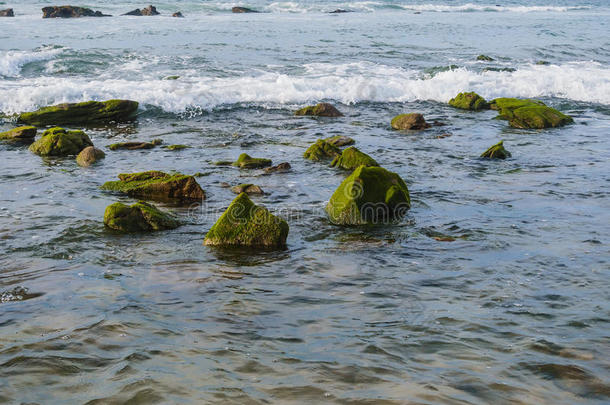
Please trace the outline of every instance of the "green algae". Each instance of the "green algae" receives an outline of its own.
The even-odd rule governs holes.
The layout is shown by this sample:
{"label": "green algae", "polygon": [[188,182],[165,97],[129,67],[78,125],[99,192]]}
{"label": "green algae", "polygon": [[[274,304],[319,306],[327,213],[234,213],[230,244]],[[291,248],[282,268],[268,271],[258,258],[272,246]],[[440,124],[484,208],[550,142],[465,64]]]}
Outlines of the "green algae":
{"label": "green algae", "polygon": [[464,92],[459,94],[454,98],[452,98],[449,102],[450,105],[456,108],[467,110],[472,110],[477,111],[487,109],[489,109],[489,105],[486,100],[474,92]]}
{"label": "green algae", "polygon": [[93,144],[87,135],[81,130],[68,131],[60,127],[55,127],[46,130],[43,134],[42,137],[30,145],[29,150],[34,153],[41,156],[61,156],[76,155],[88,146],[93,146]]}
{"label": "green algae", "polygon": [[232,165],[243,169],[254,169],[267,167],[272,165],[272,160],[264,158],[254,158],[245,153],[242,153],[235,162],[232,162]]}
{"label": "green algae", "polygon": [[172,145],[165,146],[162,148],[169,150],[174,151],[186,149],[190,148],[190,146],[179,144],[176,144]]}
{"label": "green algae", "polygon": [[391,121],[391,127],[396,130],[422,130],[430,127],[431,125],[426,122],[422,114],[416,113],[410,113],[406,114],[401,114],[394,117]]}
{"label": "green algae", "polygon": [[106,208],[104,215],[104,224],[109,228],[123,232],[128,232],[161,231],[159,230],[173,229],[180,226],[180,222],[175,218],[169,214],[160,210],[153,205],[141,201],[131,206],[119,202],[112,204]]}
{"label": "green algae", "polygon": [[540,129],[554,127],[559,127],[573,122],[572,118],[562,113],[557,110],[547,106],[542,102],[537,100],[508,98],[498,98],[491,101],[490,108],[499,112],[497,119],[504,119],[509,121],[509,125],[516,128],[533,128]]}
{"label": "green algae", "polygon": [[479,156],[483,158],[496,159],[505,159],[512,156],[510,152],[505,149],[503,145],[503,141],[501,141],[487,149],[487,150]]}
{"label": "green algae", "polygon": [[325,140],[319,139],[307,149],[304,153],[304,158],[314,161],[319,161],[321,160],[334,158],[339,155],[340,155],[341,151],[335,146]]}
{"label": "green algae", "polygon": [[357,148],[352,146],[346,149],[331,162],[331,166],[348,170],[352,170],[360,166],[380,166],[373,158],[357,149]]}
{"label": "green algae", "polygon": [[58,125],[73,125],[99,123],[104,123],[112,121],[122,121],[131,118],[137,110],[138,106],[137,102],[129,100],[109,100],[104,102],[90,101],[79,103],[65,103],[52,106],[44,107],[36,111],[23,113],[18,116],[18,122],[35,126]]}
{"label": "green algae", "polygon": [[313,106],[308,106],[300,109],[295,112],[295,116],[308,116],[331,117],[341,117],[344,115],[339,111],[335,107],[328,103],[320,103]]}
{"label": "green algae", "polygon": [[193,176],[186,175],[178,173],[174,174],[169,174],[159,171],[149,171],[137,173],[128,173],[118,174],[119,181],[112,181],[104,183],[100,188],[104,190],[123,193],[131,196],[163,201],[172,199],[185,200],[200,200],[205,199],[205,193]]}
{"label": "green algae", "polygon": [[37,128],[32,126],[19,126],[21,127],[14,128],[8,131],[0,133],[0,140],[8,141],[29,142],[33,142],[37,132]]}

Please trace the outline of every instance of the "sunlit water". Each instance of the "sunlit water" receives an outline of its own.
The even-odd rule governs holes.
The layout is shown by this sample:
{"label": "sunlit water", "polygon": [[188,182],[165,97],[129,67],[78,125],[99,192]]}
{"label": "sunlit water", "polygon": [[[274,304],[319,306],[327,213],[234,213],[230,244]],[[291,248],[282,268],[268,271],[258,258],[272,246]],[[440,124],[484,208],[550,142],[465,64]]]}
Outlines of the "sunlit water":
{"label": "sunlit water", "polygon": [[[604,1],[490,2],[243,2],[265,13],[231,15],[232,3],[184,1],[155,3],[162,16],[42,21],[40,8],[51,2],[0,2],[0,8],[15,8],[16,18],[0,18],[0,110],[6,117],[0,131],[14,127],[10,115],[52,103],[127,97],[141,103],[137,122],[109,128],[85,128],[96,145],[106,150],[106,160],[90,168],[79,168],[73,159],[42,159],[21,146],[0,144],[0,403],[255,403],[422,404],[503,403],[544,404],[607,403],[610,399],[609,321],[610,135],[610,9]],[[355,137],[358,147],[407,181],[414,206],[402,223],[371,228],[344,228],[330,225],[322,209],[346,173],[301,158],[306,147],[319,138],[338,134]],[[123,236],[106,230],[101,220],[107,204],[134,200],[100,191],[98,186],[121,173],[151,169],[204,174],[197,178],[209,197],[202,206],[159,205],[177,214],[186,224],[173,231]],[[211,249],[202,245],[204,235],[235,195],[222,184],[257,183],[269,194],[254,199],[289,221],[288,250],[263,253]],[[445,103],[464,89],[486,96],[536,97],[574,117],[575,125],[542,131],[512,129],[492,111],[476,113],[455,110]],[[214,161],[235,159],[241,152],[292,164],[292,172],[271,175],[211,165]],[[390,118],[401,112],[418,112],[448,125],[418,133],[398,133],[389,128]],[[185,150],[110,151],[104,146],[120,140],[154,140],[192,146]],[[320,100],[332,101],[346,116],[338,119],[294,118],[293,109]],[[505,161],[481,161],[476,156],[502,138],[513,157]],[[88,6],[114,16],[148,4],[103,1]],[[478,54],[492,55],[494,62],[476,61]],[[355,12],[335,15],[326,12],[339,8]],[[168,17],[180,9],[186,19]]]}

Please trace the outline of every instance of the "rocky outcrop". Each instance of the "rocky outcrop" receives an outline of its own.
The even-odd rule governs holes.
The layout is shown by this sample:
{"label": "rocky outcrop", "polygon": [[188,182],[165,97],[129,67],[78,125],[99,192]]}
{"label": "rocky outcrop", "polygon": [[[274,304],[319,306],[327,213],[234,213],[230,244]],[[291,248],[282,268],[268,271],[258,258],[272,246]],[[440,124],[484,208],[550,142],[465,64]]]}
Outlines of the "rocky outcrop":
{"label": "rocky outcrop", "polygon": [[77,155],[85,148],[93,145],[90,139],[84,132],[79,130],[69,131],[59,127],[55,127],[46,130],[43,134],[42,137],[30,145],[29,150],[38,155],[43,156],[62,156]]}
{"label": "rocky outcrop", "polygon": [[123,193],[135,197],[164,201],[171,200],[194,201],[205,199],[205,193],[193,176],[185,175],[179,173],[173,174],[168,174],[158,171],[147,171],[147,172],[123,174],[118,174],[119,181],[115,181],[107,182],[101,186],[101,189]]}
{"label": "rocky outcrop", "polygon": [[504,119],[509,121],[509,125],[516,128],[533,128],[540,129],[554,127],[559,127],[574,122],[570,116],[565,115],[557,110],[547,106],[543,102],[535,100],[510,98],[499,98],[491,101],[490,108],[499,112],[497,119]]}
{"label": "rocky outcrop", "polygon": [[237,194],[245,193],[249,195],[253,195],[258,194],[260,195],[265,194],[261,187],[257,185],[251,184],[242,184],[231,187],[231,191]]}
{"label": "rocky outcrop", "polygon": [[407,114],[401,114],[393,118],[391,122],[391,127],[396,130],[421,130],[429,128],[431,125],[426,122],[423,115],[418,113],[411,113]]}
{"label": "rocky outcrop", "polygon": [[149,5],[148,7],[141,9],[136,9],[122,15],[131,16],[151,16],[160,15],[160,14],[156,9],[156,7]]}
{"label": "rocky outcrop", "polygon": [[472,110],[476,111],[489,109],[489,105],[486,100],[474,92],[464,92],[459,94],[454,98],[452,98],[449,102],[450,105],[456,108],[467,110]]}
{"label": "rocky outcrop", "polygon": [[494,61],[494,59],[486,55],[482,54],[480,55],[478,55],[476,59],[479,61],[488,61],[486,62]]}
{"label": "rocky outcrop", "polygon": [[105,153],[99,149],[92,146],[88,146],[80,152],[77,156],[76,161],[79,166],[87,167],[91,165],[97,161],[105,157]]}
{"label": "rocky outcrop", "polygon": [[110,150],[115,150],[125,149],[128,150],[151,149],[163,143],[161,139],[155,139],[150,142],[137,141],[125,142],[115,143],[107,146]]}
{"label": "rocky outcrop", "polygon": [[43,18],[69,18],[92,17],[108,17],[111,15],[106,15],[98,11],[94,11],[88,8],[71,6],[51,6],[42,8]]}
{"label": "rocky outcrop", "polygon": [[269,167],[264,170],[266,174],[276,173],[280,173],[287,172],[291,170],[291,165],[287,162],[283,162],[275,166]]}
{"label": "rocky outcrop", "polygon": [[237,161],[233,162],[232,165],[243,169],[256,169],[271,166],[272,162],[270,159],[260,158],[254,158],[245,153],[243,153],[238,157]]}
{"label": "rocky outcrop", "polygon": [[331,117],[341,117],[344,115],[332,105],[328,103],[320,103],[314,106],[308,106],[298,110],[295,113],[296,116],[308,116]]}
{"label": "rocky outcrop", "polygon": [[304,158],[314,161],[318,161],[326,159],[332,159],[341,154],[341,151],[335,146],[325,140],[319,139],[307,149],[304,153]]}
{"label": "rocky outcrop", "polygon": [[0,10],[0,17],[14,17],[14,12],[12,8],[7,8],[9,9]]}
{"label": "rocky outcrop", "polygon": [[77,103],[66,103],[42,108],[36,111],[23,113],[18,116],[18,122],[35,126],[60,125],[76,125],[95,124],[124,121],[133,117],[138,108],[138,102],[127,100],[109,100],[104,102],[92,101]]}
{"label": "rocky outcrop", "polygon": [[106,208],[104,215],[104,224],[109,228],[119,231],[129,233],[136,232],[157,231],[177,228],[181,223],[171,215],[158,209],[153,205],[141,201],[131,206],[119,202],[112,204]]}
{"label": "rocky outcrop", "polygon": [[239,7],[237,6],[232,8],[232,13],[258,13],[258,11],[249,8],[243,7]]}
{"label": "rocky outcrop", "polygon": [[355,143],[355,139],[345,136],[339,135],[327,138],[324,140],[334,146],[339,147],[345,146],[352,145]]}
{"label": "rocky outcrop", "polygon": [[357,149],[357,148],[352,146],[346,149],[338,156],[331,162],[331,166],[347,170],[351,170],[355,169],[360,166],[366,166],[370,167],[375,166],[379,166],[377,162],[373,158]]}
{"label": "rocky outcrop", "polygon": [[380,167],[372,167],[360,166],[342,182],[332,196],[326,207],[326,211],[332,223],[343,225],[386,224],[401,219],[410,207],[410,198],[407,186],[397,174]]}
{"label": "rocky outcrop", "polygon": [[7,141],[21,142],[25,143],[29,143],[33,142],[37,132],[37,128],[32,126],[21,126],[5,132],[0,133],[0,140]]}
{"label": "rocky outcrop", "polygon": [[289,230],[288,224],[282,219],[273,215],[264,207],[255,205],[250,199],[246,193],[240,193],[233,201],[207,234],[204,241],[204,245],[231,247],[246,247],[270,249],[281,249],[286,247],[286,241]]}
{"label": "rocky outcrop", "polygon": [[503,145],[503,141],[501,141],[494,145],[481,154],[480,158],[499,159],[505,159],[512,156],[510,152],[505,149]]}

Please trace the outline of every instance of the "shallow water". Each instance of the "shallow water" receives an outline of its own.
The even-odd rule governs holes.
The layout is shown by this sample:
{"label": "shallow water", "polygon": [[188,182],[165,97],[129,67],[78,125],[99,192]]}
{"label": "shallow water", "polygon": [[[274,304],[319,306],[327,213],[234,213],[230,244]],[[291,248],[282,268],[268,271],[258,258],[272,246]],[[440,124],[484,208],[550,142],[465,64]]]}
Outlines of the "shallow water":
{"label": "shallow water", "polygon": [[[488,3],[376,2],[251,2],[262,14],[232,15],[228,2],[158,2],[159,17],[64,20],[40,20],[40,2],[6,3],[1,8],[13,7],[18,17],[0,20],[0,111],[7,116],[0,130],[12,128],[11,114],[51,103],[127,97],[142,103],[136,123],[86,130],[98,148],[120,140],[163,139],[165,144],[190,144],[186,150],[108,151],[102,164],[82,169],[71,159],[42,159],[19,146],[0,144],[0,402],[13,403],[378,403],[504,403],[545,404],[606,403],[610,400],[608,242],[610,232],[609,191],[610,46],[607,23],[610,11],[604,2]],[[400,174],[409,186],[414,207],[400,224],[370,228],[343,228],[330,225],[322,208],[346,174],[301,158],[305,148],[319,137],[346,134],[385,167]],[[209,197],[199,206],[160,204],[187,222],[175,231],[121,236],[105,229],[101,218],[108,203],[134,200],[98,190],[119,173],[151,169],[203,174],[198,180]],[[234,196],[222,183],[258,183],[268,194],[254,199],[288,220],[290,227],[287,251],[260,253],[211,249],[202,245],[203,237]],[[500,96],[536,97],[574,117],[575,125],[542,131],[512,129],[492,111],[475,113],[451,109],[445,102],[462,90],[474,90],[488,99]],[[270,175],[211,165],[213,161],[234,159],[241,153],[292,163],[292,172]],[[419,133],[394,133],[387,124],[394,115],[412,110],[448,124]],[[294,118],[293,109],[320,100],[332,101],[346,116],[338,119]],[[505,161],[481,161],[476,156],[502,138],[513,157]],[[116,15],[145,4],[105,1],[91,7]],[[475,61],[482,52],[497,59],[493,63]],[[356,12],[337,15],[324,14],[338,7]],[[166,17],[180,8],[186,19]]]}

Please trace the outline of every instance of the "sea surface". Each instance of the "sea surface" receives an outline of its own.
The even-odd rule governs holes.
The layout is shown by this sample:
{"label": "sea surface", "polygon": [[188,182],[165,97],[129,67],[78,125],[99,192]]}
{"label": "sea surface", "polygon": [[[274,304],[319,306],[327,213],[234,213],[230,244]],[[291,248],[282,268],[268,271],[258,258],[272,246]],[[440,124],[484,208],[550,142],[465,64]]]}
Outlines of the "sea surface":
{"label": "sea surface", "polygon": [[[115,17],[41,20],[41,7],[56,4],[49,1],[0,1],[0,9],[14,7],[16,18],[0,18],[0,132],[14,127],[14,114],[54,103],[125,98],[141,102],[136,122],[84,129],[107,158],[90,168],[79,168],[73,159],[40,158],[21,146],[0,143],[0,403],[57,404],[566,404],[610,402],[610,5],[605,0],[482,1],[253,1],[246,3],[188,0],[155,2],[160,17],[119,16],[148,2],[84,0],[78,3]],[[355,138],[357,147],[408,182],[413,205],[400,223],[371,227],[338,227],[329,223],[323,207],[347,174],[301,156],[316,139],[340,134]],[[102,219],[107,204],[136,200],[99,190],[100,185],[122,173],[155,169],[202,175],[197,178],[209,198],[196,205],[158,204],[185,222],[178,230],[124,236],[105,229]],[[271,252],[221,250],[203,246],[204,235],[235,196],[224,184],[258,183],[268,194],[253,199],[289,221],[288,250]],[[513,129],[489,111],[475,113],[451,108],[446,103],[460,91],[475,91],[484,97],[534,97],[572,116],[576,123],[562,128],[542,130]],[[241,153],[292,164],[292,172],[271,175],[212,165],[217,160],[233,160]],[[421,132],[392,132],[390,118],[404,112],[422,112],[428,120],[447,124]],[[191,147],[183,150],[109,151],[106,146],[117,141],[158,139]],[[322,101],[331,102],[346,115],[332,120],[293,116],[294,109]],[[504,161],[484,161],[477,157],[501,138],[513,157]],[[231,14],[233,5],[249,6],[261,14]],[[490,55],[495,61],[477,61],[478,54]],[[180,10],[185,19],[169,17]],[[337,8],[353,12],[328,14]]]}

